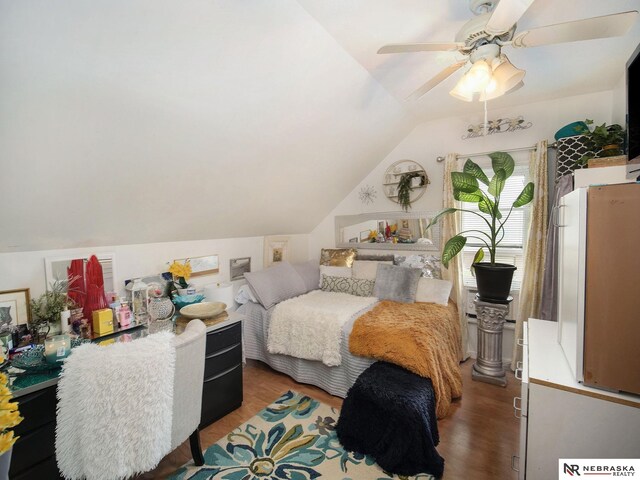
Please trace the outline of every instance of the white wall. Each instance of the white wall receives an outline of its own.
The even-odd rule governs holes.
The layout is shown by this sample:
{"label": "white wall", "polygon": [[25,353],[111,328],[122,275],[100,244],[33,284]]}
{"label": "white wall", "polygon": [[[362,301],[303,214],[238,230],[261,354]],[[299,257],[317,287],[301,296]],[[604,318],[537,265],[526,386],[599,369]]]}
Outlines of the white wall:
{"label": "white wall", "polygon": [[0,252],[132,244],[309,232],[414,125],[403,105],[390,95],[295,0],[168,0],[116,0],[92,2],[81,0],[0,1],[0,169],[4,178],[0,194]]}
{"label": "white wall", "polygon": [[[107,252],[115,253],[115,271],[117,283],[120,287],[120,294],[124,293],[123,280],[138,277],[156,274],[167,270],[169,262],[176,259],[217,254],[219,258],[220,270],[218,274],[193,278],[193,283],[200,287],[206,284],[229,280],[229,259],[234,258],[251,256],[252,271],[262,270],[263,266],[263,253],[264,237],[246,237],[240,238],[126,245],[90,248],[47,250],[12,253],[0,253],[0,291],[21,288],[30,288],[32,297],[45,292],[45,276],[44,259],[48,257],[62,257]],[[308,235],[290,235],[289,240],[289,262],[300,262],[308,259]]]}
{"label": "white wall", "polygon": [[612,92],[612,104],[613,108],[612,117],[612,123],[620,124],[624,128],[626,128],[626,115],[627,111],[626,98],[627,89],[626,82],[626,66],[621,73],[620,78]]}
{"label": "white wall", "polygon": [[[525,121],[533,123],[531,128],[510,133],[502,133],[474,139],[461,140],[469,125],[483,122],[482,104],[478,104],[478,113],[473,116],[447,118],[420,124],[392,150],[360,183],[309,235],[309,251],[311,258],[317,258],[321,248],[335,246],[335,216],[371,212],[400,211],[399,205],[387,199],[381,188],[382,178],[389,165],[401,159],[410,159],[418,162],[425,168],[431,181],[423,197],[413,205],[412,211],[436,211],[442,207],[443,163],[437,163],[436,158],[451,152],[467,154],[530,146],[543,139],[553,142],[555,132],[563,126],[573,121],[591,118],[598,122],[611,122],[613,109],[612,90],[492,111],[490,102],[488,119],[523,116]],[[374,203],[364,206],[358,198],[358,192],[363,185],[373,185],[377,190],[377,197]]]}

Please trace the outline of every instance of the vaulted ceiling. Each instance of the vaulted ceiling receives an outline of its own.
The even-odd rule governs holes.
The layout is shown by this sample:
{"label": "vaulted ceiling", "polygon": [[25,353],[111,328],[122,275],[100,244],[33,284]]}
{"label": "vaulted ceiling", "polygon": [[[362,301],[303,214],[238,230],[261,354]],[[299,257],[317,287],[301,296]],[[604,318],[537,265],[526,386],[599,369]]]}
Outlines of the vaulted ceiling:
{"label": "vaulted ceiling", "polygon": [[[469,9],[469,2],[464,0],[435,1],[423,0],[365,0],[335,1],[299,0],[306,10],[324,26],[331,35],[393,95],[401,101],[432,77],[449,65],[462,58],[457,52],[425,52],[405,54],[378,55],[376,50],[383,45],[393,43],[432,42],[452,42],[460,28],[474,16]],[[625,62],[640,42],[640,21],[623,37],[608,38],[525,49],[503,48],[514,65],[527,71],[522,89],[490,102],[490,109],[610,89],[620,80]],[[600,0],[535,0],[518,23],[516,33],[532,28],[639,9],[640,3],[636,0],[614,0],[604,2]],[[478,111],[478,104],[462,102],[447,95],[461,75],[459,71],[418,100],[405,104],[415,115],[424,120]]]}
{"label": "vaulted ceiling", "polygon": [[[413,0],[241,0],[102,0],[88,2],[84,0],[0,0],[0,202],[0,252],[66,247],[106,245],[309,232],[419,121],[479,108],[449,98],[445,83],[414,104],[406,104],[402,98],[449,62],[450,55],[424,54],[384,57],[374,54],[379,46],[389,42],[452,40],[457,30],[471,15],[464,2]],[[621,65],[640,39],[638,24],[626,38],[541,48],[509,54],[513,63],[527,70],[526,88],[495,102],[500,105],[611,88],[621,75]],[[636,2],[624,0],[606,2],[537,0],[522,22],[524,27],[632,9]]]}

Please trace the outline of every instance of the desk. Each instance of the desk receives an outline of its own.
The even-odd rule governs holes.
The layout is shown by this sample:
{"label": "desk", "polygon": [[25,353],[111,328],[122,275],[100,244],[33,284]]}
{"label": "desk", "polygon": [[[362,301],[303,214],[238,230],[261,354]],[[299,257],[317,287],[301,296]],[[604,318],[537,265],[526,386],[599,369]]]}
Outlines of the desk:
{"label": "desk", "polygon": [[[55,457],[56,388],[60,370],[47,373],[17,376],[9,372],[10,386],[24,420],[15,429],[15,433],[20,437],[14,446],[9,477],[16,480],[28,480],[55,479],[59,478]],[[241,323],[243,315],[233,312],[229,315],[224,313],[217,317],[204,321],[207,328],[207,339],[201,420],[201,429],[241,406],[243,399],[242,376],[242,354]],[[179,335],[190,320],[178,316],[164,324],[158,323],[125,332],[120,332],[112,336],[95,341],[101,344],[123,341],[133,341],[160,330],[170,330]]]}

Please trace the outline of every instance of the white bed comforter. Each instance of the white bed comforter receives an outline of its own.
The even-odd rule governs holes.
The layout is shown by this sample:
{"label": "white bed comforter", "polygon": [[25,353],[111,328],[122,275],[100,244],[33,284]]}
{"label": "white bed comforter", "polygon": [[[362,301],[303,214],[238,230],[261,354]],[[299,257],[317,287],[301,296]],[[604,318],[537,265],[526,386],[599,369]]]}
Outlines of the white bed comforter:
{"label": "white bed comforter", "polygon": [[287,300],[277,305],[274,309],[270,322],[267,343],[269,353],[283,354],[305,359],[322,361],[327,366],[339,366],[342,360],[340,351],[343,326],[356,314],[373,306],[378,300],[374,297],[360,297],[347,294],[315,290],[304,295]]}

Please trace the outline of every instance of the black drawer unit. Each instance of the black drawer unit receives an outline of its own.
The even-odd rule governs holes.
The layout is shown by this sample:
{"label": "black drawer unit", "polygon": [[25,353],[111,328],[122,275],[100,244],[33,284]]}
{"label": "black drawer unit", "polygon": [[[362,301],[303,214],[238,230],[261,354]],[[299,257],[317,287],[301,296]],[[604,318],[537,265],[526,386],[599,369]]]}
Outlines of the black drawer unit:
{"label": "black drawer unit", "polygon": [[56,385],[16,398],[21,415],[24,419],[15,429],[15,434],[20,437],[14,444],[9,475],[10,479],[31,480],[50,479],[54,480],[61,478],[56,465],[55,456]]}
{"label": "black drawer unit", "polygon": [[242,370],[242,336],[241,323],[237,322],[231,325],[209,332],[207,338],[201,421],[200,428],[203,428],[219,419],[241,406],[243,399]]}

